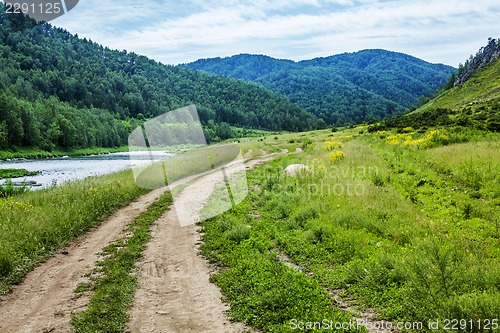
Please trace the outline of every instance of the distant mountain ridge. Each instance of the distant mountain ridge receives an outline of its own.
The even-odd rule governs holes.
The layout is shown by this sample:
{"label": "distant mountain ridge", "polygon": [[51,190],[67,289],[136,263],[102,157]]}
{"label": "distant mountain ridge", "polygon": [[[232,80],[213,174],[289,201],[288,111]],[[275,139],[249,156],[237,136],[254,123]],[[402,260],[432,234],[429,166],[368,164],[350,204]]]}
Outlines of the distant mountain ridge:
{"label": "distant mountain ridge", "polygon": [[371,120],[377,120],[404,113],[422,97],[433,93],[448,80],[455,71],[453,67],[440,64],[431,64],[417,58],[405,54],[376,49],[336,55],[297,62],[260,55],[241,54],[225,58],[202,59],[180,66],[239,79],[254,82],[283,95],[330,124],[339,126]]}

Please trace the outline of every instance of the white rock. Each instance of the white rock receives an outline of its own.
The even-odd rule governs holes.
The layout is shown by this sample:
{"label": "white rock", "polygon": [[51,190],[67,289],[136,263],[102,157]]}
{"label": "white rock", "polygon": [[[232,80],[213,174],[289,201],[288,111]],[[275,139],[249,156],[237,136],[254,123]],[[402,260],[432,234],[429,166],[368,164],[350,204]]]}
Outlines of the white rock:
{"label": "white rock", "polygon": [[302,164],[292,164],[290,165],[289,165],[284,169],[283,174],[287,175],[288,176],[296,176],[298,172],[305,171],[309,171],[309,169],[306,165]]}

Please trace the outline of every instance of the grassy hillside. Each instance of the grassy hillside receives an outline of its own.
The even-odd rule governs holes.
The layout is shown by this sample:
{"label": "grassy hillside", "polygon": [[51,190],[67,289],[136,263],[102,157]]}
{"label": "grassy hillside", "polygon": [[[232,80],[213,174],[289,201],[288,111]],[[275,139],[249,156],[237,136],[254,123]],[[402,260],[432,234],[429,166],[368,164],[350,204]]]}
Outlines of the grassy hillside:
{"label": "grassy hillside", "polygon": [[500,57],[492,62],[489,66],[475,72],[463,83],[443,92],[435,98],[408,115],[393,118],[378,124],[370,125],[369,131],[383,130],[387,128],[396,127],[402,130],[408,127],[417,129],[438,126],[455,126],[460,128],[485,130],[497,132],[500,132]]}
{"label": "grassy hillside", "polygon": [[493,64],[481,71],[476,73],[462,84],[455,87],[443,93],[420,109],[420,111],[423,111],[435,108],[444,108],[449,109],[455,113],[459,113],[468,108],[475,110],[479,108],[488,106],[493,104],[500,99],[500,61],[496,60]]}
{"label": "grassy hillside", "polygon": [[330,124],[343,125],[381,119],[404,113],[411,106],[417,103],[420,97],[433,93],[440,85],[444,83],[455,70],[450,66],[431,64],[408,55],[381,50],[366,50],[358,52],[341,54],[329,57],[297,62],[275,59],[266,56],[243,54],[225,58],[202,59],[183,66],[249,81],[256,82],[287,97]]}

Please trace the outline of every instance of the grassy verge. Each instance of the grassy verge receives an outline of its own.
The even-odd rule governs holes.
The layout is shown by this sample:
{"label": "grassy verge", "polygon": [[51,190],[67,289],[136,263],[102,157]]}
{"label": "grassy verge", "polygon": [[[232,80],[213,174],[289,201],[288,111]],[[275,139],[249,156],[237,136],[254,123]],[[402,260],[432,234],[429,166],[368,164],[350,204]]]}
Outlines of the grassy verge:
{"label": "grassy verge", "polygon": [[[261,219],[252,203],[256,201],[256,194],[251,194],[251,198],[238,206],[231,212],[202,223],[203,229],[203,241],[202,252],[211,262],[220,266],[221,270],[210,279],[220,287],[230,307],[230,318],[266,332],[291,332],[320,323],[325,328],[332,323],[349,323],[350,316],[336,308],[331,297],[320,285],[317,281],[311,279],[302,272],[286,265],[279,260],[279,251],[274,240],[269,237],[269,221]],[[354,328],[345,330],[355,332],[363,330]]]}
{"label": "grassy verge", "polygon": [[[223,269],[213,277],[229,302],[233,318],[265,331],[281,332],[294,331],[292,320],[319,321],[323,318],[344,321],[331,298],[329,290],[343,290],[343,295],[362,308],[375,308],[381,318],[391,321],[421,322],[425,331],[429,321],[441,321],[438,331],[445,332],[445,319],[466,320],[468,324],[456,327],[457,331],[481,331],[485,325],[496,331],[492,321],[500,319],[500,184],[499,137],[490,135],[482,138],[481,132],[464,134],[467,140],[452,141],[451,131],[435,129],[422,133],[365,133],[366,126],[337,133],[318,131],[294,138],[283,136],[267,139],[263,147],[280,147],[301,142],[304,153],[282,157],[248,174],[250,194],[244,202],[231,211],[203,223],[204,239],[203,254]],[[305,163],[311,171],[295,177],[283,177],[283,169],[291,163]]]}
{"label": "grassy verge", "polygon": [[88,178],[82,181],[66,183],[58,187],[26,193],[8,198],[0,198],[0,294],[8,292],[12,285],[21,281],[25,274],[59,248],[68,244],[72,240],[97,225],[113,212],[146,192],[137,187],[131,171],[124,171],[111,175]]}
{"label": "grassy verge", "polygon": [[89,290],[92,295],[87,309],[73,316],[72,322],[75,332],[82,333],[89,332],[99,332],[114,333],[123,332],[128,319],[128,311],[132,304],[137,282],[137,277],[133,273],[136,263],[141,257],[146,245],[150,238],[149,226],[154,222],[169,208],[172,198],[168,191],[148,207],[147,211],[141,214],[129,225],[128,230],[132,236],[120,239],[105,249],[102,254],[105,259],[99,263],[95,273],[95,277],[91,284],[82,284],[77,289],[78,294]]}

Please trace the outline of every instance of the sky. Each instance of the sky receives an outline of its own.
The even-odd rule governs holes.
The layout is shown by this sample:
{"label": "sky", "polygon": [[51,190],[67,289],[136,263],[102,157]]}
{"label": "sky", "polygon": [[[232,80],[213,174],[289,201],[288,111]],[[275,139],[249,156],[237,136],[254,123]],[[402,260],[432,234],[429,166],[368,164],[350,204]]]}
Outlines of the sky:
{"label": "sky", "polygon": [[263,54],[279,59],[303,60],[368,49],[382,49],[406,53],[432,63],[442,63],[456,67],[481,47],[486,45],[489,37],[500,38],[500,1],[494,0],[268,0],[80,0],[79,4],[71,11],[50,23],[113,49],[125,50],[147,56],[165,64],[189,63],[201,58],[224,57],[242,53]]}

